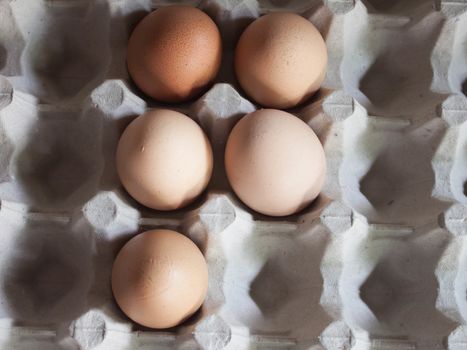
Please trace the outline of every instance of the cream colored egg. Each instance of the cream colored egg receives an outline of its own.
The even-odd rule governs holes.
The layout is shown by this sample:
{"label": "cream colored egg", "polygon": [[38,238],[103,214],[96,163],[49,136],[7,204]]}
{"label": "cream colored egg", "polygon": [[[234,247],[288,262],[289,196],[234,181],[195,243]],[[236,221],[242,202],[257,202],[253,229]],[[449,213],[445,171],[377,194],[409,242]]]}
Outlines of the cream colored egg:
{"label": "cream colored egg", "polygon": [[325,179],[326,165],[324,150],[318,138],[309,126],[297,117],[283,111],[270,109],[262,109],[249,114],[242,118],[233,129],[228,139],[225,152],[225,166],[228,179],[234,191],[245,204],[257,212],[273,216],[284,216],[298,212],[309,204],[319,195]]}
{"label": "cream colored egg", "polygon": [[279,12],[266,15],[261,17],[248,26],[242,34],[237,45],[235,55],[235,69],[237,78],[244,91],[254,100],[263,106],[282,109],[292,107],[303,102],[318,90],[325,76],[327,61],[327,51],[325,43],[321,35],[311,22],[300,16],[292,13]]}
{"label": "cream colored egg", "polygon": [[179,324],[194,314],[202,304],[206,296],[208,284],[208,272],[206,263],[202,253],[193,242],[182,234],[169,230],[152,230],[137,235],[125,244],[118,254],[113,265],[112,274],[112,290],[118,305],[127,316],[139,324],[152,328],[169,328]]}
{"label": "cream colored egg", "polygon": [[181,208],[189,204],[206,188],[211,176],[213,165],[213,159],[212,150],[208,139],[198,124],[188,117],[178,112],[165,109],[156,109],[139,116],[129,124],[122,135],[117,148],[116,162],[118,174],[123,185],[128,192],[135,200],[148,207],[160,210],[172,210]]}

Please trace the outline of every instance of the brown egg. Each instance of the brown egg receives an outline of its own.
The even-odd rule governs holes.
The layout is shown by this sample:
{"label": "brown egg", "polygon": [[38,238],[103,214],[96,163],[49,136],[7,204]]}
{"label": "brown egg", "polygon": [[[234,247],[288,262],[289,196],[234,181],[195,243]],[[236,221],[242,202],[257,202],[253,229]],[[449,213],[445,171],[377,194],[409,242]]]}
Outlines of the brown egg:
{"label": "brown egg", "polygon": [[148,207],[159,210],[174,210],[185,206],[192,202],[206,187],[210,179],[213,166],[213,159],[212,150],[208,139],[198,124],[188,117],[178,112],[165,109],[156,109],[143,114],[132,121],[122,134],[117,148],[116,163],[118,174],[123,185],[128,192],[135,200]]}
{"label": "brown egg", "polygon": [[137,26],[129,39],[127,55],[127,64],[130,75],[138,87],[144,92],[155,99],[166,102],[180,102],[191,98],[199,94],[214,80],[220,67],[222,52],[222,46],[220,33],[216,25],[207,14],[196,8],[185,6],[169,6],[160,8],[146,16]]}
{"label": "brown egg", "polygon": [[208,284],[208,270],[203,254],[193,242],[182,234],[169,230],[152,230],[137,235],[125,244],[118,254],[113,265],[111,281],[113,294],[118,305],[127,316],[137,323],[150,328],[169,328],[179,324],[194,314],[202,304],[206,296]]}
{"label": "brown egg", "polygon": [[270,109],[262,109],[249,114],[242,118],[233,129],[228,139],[225,152],[225,166],[228,179],[234,191],[245,204],[257,212],[273,216],[285,216],[301,210],[315,199],[319,194],[324,182],[326,169],[326,162],[323,148],[318,138],[309,126],[297,117],[283,111]]}
{"label": "brown egg", "polygon": [[325,77],[327,61],[327,52],[325,43],[319,32],[311,22],[300,16],[292,13],[278,12],[261,17],[248,26],[241,36],[237,45],[235,55],[235,69],[237,78],[241,86],[247,94],[262,106],[282,109],[292,107],[304,101],[317,91]]}

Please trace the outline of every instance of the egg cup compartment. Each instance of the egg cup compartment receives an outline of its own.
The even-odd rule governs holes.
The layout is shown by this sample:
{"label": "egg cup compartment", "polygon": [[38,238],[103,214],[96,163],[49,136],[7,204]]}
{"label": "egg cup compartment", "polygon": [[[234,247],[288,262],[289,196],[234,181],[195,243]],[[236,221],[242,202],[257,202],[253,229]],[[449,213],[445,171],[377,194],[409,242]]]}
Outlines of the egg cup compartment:
{"label": "egg cup compartment", "polygon": [[358,342],[377,342],[381,339],[391,338],[395,344],[411,344],[430,349],[442,348],[443,337],[455,328],[453,323],[436,309],[434,302],[437,296],[437,281],[433,273],[440,257],[449,241],[449,233],[433,224],[417,228],[402,226],[376,225],[357,219],[352,227],[343,237],[343,254],[344,266],[340,278],[340,293],[343,305],[342,314],[347,323],[353,331]]}
{"label": "egg cup compartment", "polygon": [[101,135],[102,119],[92,113],[92,109],[64,108],[39,104],[32,96],[19,92],[14,94],[11,103],[1,111],[1,118],[8,152],[5,153],[3,160],[10,172],[3,175],[3,181],[0,185],[0,192],[3,200],[27,203],[30,207],[53,211],[60,211],[69,210],[86,201],[97,190],[102,170]]}
{"label": "egg cup compartment", "polygon": [[322,277],[320,273],[320,262],[329,237],[326,227],[307,220],[298,225],[285,222],[257,222],[238,219],[222,233],[222,243],[227,261],[223,282],[224,286],[225,304],[221,313],[227,320],[234,320],[248,328],[251,334],[258,335],[264,334],[272,336],[300,339],[309,344],[314,343],[316,338],[328,324],[329,318],[319,303],[322,287]]}
{"label": "egg cup compartment", "polygon": [[0,223],[4,236],[2,244],[1,294],[4,301],[2,305],[2,319],[11,318],[17,326],[50,327],[57,329],[62,326],[68,324],[85,310],[87,295],[92,284],[93,269],[91,264],[93,233],[89,231],[81,231],[68,216],[62,215],[29,212],[25,206],[3,200],[0,212]]}
{"label": "egg cup compartment", "polygon": [[[324,278],[324,292],[320,301],[335,321],[321,334],[321,341],[327,348],[398,349],[411,349],[420,347],[425,349],[445,349],[447,344],[449,349],[462,349],[465,344],[462,339],[465,334],[465,279],[463,271],[465,263],[463,237],[466,232],[465,220],[466,210],[462,204],[454,204],[439,217],[439,222],[415,227],[411,226],[371,224],[362,215],[350,215],[353,224],[346,229],[332,230],[332,238],[322,262],[322,270]],[[335,260],[336,255],[341,255],[343,259]],[[450,333],[446,340],[445,335]]]}
{"label": "egg cup compartment", "polygon": [[445,125],[441,119],[436,117],[432,119],[415,123],[408,120],[366,116],[365,111],[358,107],[353,115],[345,121],[343,147],[347,150],[342,160],[339,176],[345,202],[356,211],[366,216],[370,222],[381,223],[408,224],[412,223],[417,224],[432,220],[434,216],[443,211],[449,204],[432,197],[431,193],[435,183],[435,174],[432,168],[431,162],[438,147],[446,131]]}
{"label": "egg cup compartment", "polygon": [[[72,340],[85,349],[97,347],[108,348],[128,349],[149,347],[172,348],[187,341],[192,344],[196,341],[190,333],[194,323],[198,323],[204,312],[200,311],[181,326],[166,330],[152,330],[134,323],[120,310],[113,298],[110,283],[110,276],[113,263],[118,252],[125,243],[136,234],[155,228],[168,228],[189,234],[191,225],[195,225],[196,217],[194,213],[190,212],[164,216],[156,215],[148,209],[140,211],[126,193],[114,189],[114,191],[101,191],[73,213],[73,218],[78,226],[84,231],[93,232],[93,250],[92,263],[94,279],[86,298],[88,309],[70,325],[69,330]],[[204,237],[192,238],[202,249],[207,243]]]}
{"label": "egg cup compartment", "polygon": [[[162,105],[142,95],[129,79],[125,65],[126,43],[133,27],[144,14],[168,1],[30,1],[0,2],[0,225],[2,233],[0,261],[1,311],[0,344],[7,349],[199,349],[393,349],[463,350],[467,333],[465,229],[467,184],[466,123],[466,2],[462,1],[384,1],[380,0],[266,1],[182,1],[203,8],[218,24],[225,41],[225,59],[216,83],[198,99],[182,105]],[[269,218],[251,211],[233,194],[224,175],[223,156],[225,143],[232,126],[245,114],[258,109],[237,86],[232,65],[235,41],[245,25],[261,14],[281,10],[295,11],[310,19],[325,36],[330,60],[323,89],[305,104],[290,110],[314,129],[323,144],[327,159],[328,173],[321,198],[299,214],[284,218]],[[113,158],[121,132],[134,117],[158,105],[173,108],[194,118],[210,137],[215,157],[214,175],[206,193],[187,208],[171,213],[156,212],[137,204],[120,186]],[[112,297],[109,278],[113,261],[120,247],[133,235],[152,228],[172,228],[189,236],[202,249],[209,267],[209,292],[202,309],[187,322],[169,330],[152,330],[136,325],[121,312]]]}
{"label": "egg cup compartment", "polygon": [[[388,15],[369,13],[372,6],[369,0],[367,9],[361,1],[356,5],[355,10],[346,17],[344,40],[343,72],[342,76],[345,89],[350,92],[368,111],[372,115],[388,117],[400,117],[415,119],[423,118],[443,100],[443,95],[433,92],[431,86],[433,75],[432,61],[431,56],[444,24],[444,18],[440,13],[432,11],[430,2],[423,1],[423,5],[397,15]],[[374,2],[397,7],[394,3],[402,4],[407,3],[402,1],[390,2],[376,1]],[[410,5],[421,2],[411,1]]]}
{"label": "egg cup compartment", "polygon": [[[24,1],[10,4],[12,19],[16,20],[20,32],[25,44],[24,49],[21,54],[21,74],[15,78],[17,86],[23,91],[33,94],[43,102],[60,104],[67,100],[86,96],[98,82],[103,80],[110,59],[109,32],[109,12],[108,3],[101,1],[93,2],[77,1],[67,4],[66,2],[38,1],[34,2]],[[31,21],[31,15],[37,18]]]}

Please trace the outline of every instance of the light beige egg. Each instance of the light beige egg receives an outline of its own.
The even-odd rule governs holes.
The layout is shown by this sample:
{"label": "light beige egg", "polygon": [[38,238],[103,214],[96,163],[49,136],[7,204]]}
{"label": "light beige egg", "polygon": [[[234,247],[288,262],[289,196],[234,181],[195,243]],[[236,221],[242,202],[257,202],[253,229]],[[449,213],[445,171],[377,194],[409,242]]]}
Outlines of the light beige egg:
{"label": "light beige egg", "polygon": [[319,195],[325,179],[326,165],[324,150],[318,138],[309,126],[297,117],[283,111],[271,109],[262,109],[249,114],[242,118],[233,129],[228,139],[225,152],[225,167],[228,179],[235,193],[247,206],[260,213],[272,216],[285,216],[298,212],[309,204]]}
{"label": "light beige egg", "polygon": [[327,51],[325,43],[321,35],[311,22],[296,14],[284,12],[279,12],[262,16],[247,27],[238,41],[235,54],[235,71],[239,83],[247,95],[262,106],[283,109],[295,106],[305,101],[318,90],[325,77],[327,61]]}
{"label": "light beige egg", "polygon": [[111,282],[113,294],[118,305],[127,316],[137,323],[150,328],[168,328],[178,325],[194,314],[202,304],[206,296],[208,284],[208,270],[203,254],[193,242],[182,234],[169,230],[152,230],[137,235],[125,244],[118,254],[113,265]]}
{"label": "light beige egg", "polygon": [[213,167],[213,158],[211,146],[207,137],[197,123],[182,113],[166,109],[156,109],[139,116],[130,123],[123,133],[118,144],[116,158],[117,169],[120,180],[127,191],[135,200],[148,207],[159,210],[173,210],[181,208],[189,204],[205,189],[209,182]]}
{"label": "light beige egg", "polygon": [[207,14],[197,8],[177,5],[162,7],[150,13],[135,28],[129,40],[127,54],[127,64],[130,75],[138,87],[144,92],[155,99],[166,102],[181,102],[199,95],[214,80],[220,67],[222,54],[222,45],[220,33],[216,25]]}

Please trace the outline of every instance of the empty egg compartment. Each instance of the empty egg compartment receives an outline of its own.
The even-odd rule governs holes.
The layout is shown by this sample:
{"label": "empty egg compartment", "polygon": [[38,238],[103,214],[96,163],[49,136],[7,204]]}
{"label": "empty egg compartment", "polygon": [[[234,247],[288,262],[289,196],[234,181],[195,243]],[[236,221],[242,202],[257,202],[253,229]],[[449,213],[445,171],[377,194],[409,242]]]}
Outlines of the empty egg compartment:
{"label": "empty egg compartment", "polygon": [[403,9],[395,14],[386,14],[378,11],[377,0],[376,1],[358,2],[354,10],[346,16],[344,26],[344,38],[342,66],[342,78],[345,89],[367,109],[369,114],[386,117],[403,117],[413,119],[423,118],[435,108],[443,99],[443,95],[432,91],[431,84],[433,78],[432,55],[439,38],[445,20],[442,14],[432,10],[433,3],[426,1],[412,1],[403,8],[403,1],[388,2],[378,1],[382,4],[398,3]]}
{"label": "empty egg compartment", "polygon": [[0,212],[0,223],[4,237],[2,244],[1,294],[2,302],[2,324],[9,325],[12,337],[23,334],[26,339],[29,333],[53,332],[58,333],[62,327],[66,327],[77,317],[85,311],[87,306],[87,296],[92,285],[94,273],[92,263],[94,234],[89,230],[83,230],[70,216],[58,214],[48,214],[29,211],[28,206],[3,200]]}
{"label": "empty egg compartment", "polygon": [[223,279],[224,304],[220,311],[220,316],[231,324],[240,324],[249,330],[250,335],[259,339],[263,337],[285,342],[294,342],[298,346],[309,346],[318,344],[317,338],[329,323],[330,319],[319,302],[322,291],[322,277],[320,273],[320,261],[328,242],[329,232],[325,226],[319,224],[319,217],[312,218],[315,213],[304,216],[299,223],[256,221],[241,215],[222,233],[222,248],[226,260]]}
{"label": "empty egg compartment", "polygon": [[16,26],[21,37],[25,44],[19,59],[21,70],[19,74],[9,74],[16,87],[23,91],[35,95],[41,102],[59,104],[69,100],[78,100],[83,97],[104,78],[110,58],[110,45],[108,40],[110,28],[109,6],[106,2],[72,1],[69,5],[65,2],[43,1],[32,2],[28,1],[10,2],[10,19]]}
{"label": "empty egg compartment", "polygon": [[[334,243],[341,253],[343,261],[338,270],[338,277],[331,277],[338,280],[337,291],[332,291],[333,295],[337,295],[341,311],[340,315],[352,330],[356,348],[378,348],[378,343],[391,348],[414,348],[443,349],[445,336],[455,329],[455,324],[435,307],[438,294],[438,282],[434,274],[439,260],[450,242],[450,234],[436,224],[432,224],[416,227],[393,225],[370,224],[363,218],[357,216],[350,229],[335,238]],[[330,307],[336,302],[334,298],[329,298]],[[327,266],[327,260],[332,261],[330,257],[325,259],[323,265]]]}
{"label": "empty egg compartment", "polygon": [[36,209],[59,212],[68,211],[87,200],[97,190],[102,170],[103,156],[101,149],[101,136],[102,120],[93,108],[81,108],[73,106],[66,108],[49,105],[39,104],[35,97],[17,90],[11,90],[11,102],[0,111],[6,153],[2,155],[3,172],[0,190],[2,200],[25,203]]}
{"label": "empty egg compartment", "polygon": [[430,221],[450,204],[432,197],[432,191],[435,184],[435,174],[432,168],[431,162],[446,131],[445,123],[439,118],[435,117],[426,121],[414,122],[404,119],[390,119],[379,117],[367,116],[365,111],[359,106],[354,114],[346,120],[343,129],[343,146],[345,150],[342,160],[339,177],[344,199],[352,208],[366,216],[371,222],[402,224],[417,224]]}

